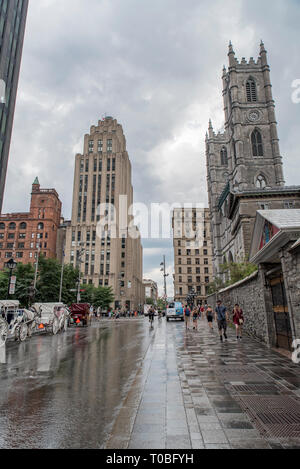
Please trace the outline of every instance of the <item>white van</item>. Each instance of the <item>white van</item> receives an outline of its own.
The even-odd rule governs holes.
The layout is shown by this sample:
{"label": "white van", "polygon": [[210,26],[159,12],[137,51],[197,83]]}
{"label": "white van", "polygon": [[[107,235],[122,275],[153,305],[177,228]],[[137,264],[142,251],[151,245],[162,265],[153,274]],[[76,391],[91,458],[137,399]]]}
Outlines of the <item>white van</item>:
{"label": "white van", "polygon": [[182,321],[184,321],[184,311],[183,306],[181,302],[170,302],[167,306],[166,313],[166,317],[168,322],[170,319],[179,319]]}

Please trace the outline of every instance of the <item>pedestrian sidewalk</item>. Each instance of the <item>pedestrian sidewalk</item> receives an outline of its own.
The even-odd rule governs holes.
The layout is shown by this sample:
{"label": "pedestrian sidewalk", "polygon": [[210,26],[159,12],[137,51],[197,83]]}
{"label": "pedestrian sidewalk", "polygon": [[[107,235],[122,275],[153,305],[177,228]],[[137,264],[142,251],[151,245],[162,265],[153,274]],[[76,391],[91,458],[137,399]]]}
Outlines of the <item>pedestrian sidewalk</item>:
{"label": "pedestrian sidewalk", "polygon": [[175,323],[157,322],[145,359],[137,373],[136,378],[119,413],[106,447],[116,449],[128,448],[137,449],[236,449],[243,448],[260,449],[283,448],[300,448],[300,366],[271,350],[255,340],[245,337],[242,342],[237,341],[233,331],[228,331],[228,341],[221,343],[217,331],[210,331],[205,320],[200,320],[197,333],[191,329],[186,332],[183,323]]}

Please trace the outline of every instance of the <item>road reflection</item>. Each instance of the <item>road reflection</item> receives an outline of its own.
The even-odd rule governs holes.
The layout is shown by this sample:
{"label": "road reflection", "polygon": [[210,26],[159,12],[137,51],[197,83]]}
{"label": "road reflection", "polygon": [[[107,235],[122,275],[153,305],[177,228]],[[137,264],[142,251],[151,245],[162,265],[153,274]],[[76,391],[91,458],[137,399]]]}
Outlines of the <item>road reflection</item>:
{"label": "road reflection", "polygon": [[83,329],[79,328],[71,329],[66,333],[55,336],[36,336],[22,344],[10,343],[2,350],[0,370],[0,448],[101,448],[107,437],[137,370],[137,365],[141,362],[151,338],[147,325],[142,321],[129,320],[124,322],[95,324],[90,328]]}

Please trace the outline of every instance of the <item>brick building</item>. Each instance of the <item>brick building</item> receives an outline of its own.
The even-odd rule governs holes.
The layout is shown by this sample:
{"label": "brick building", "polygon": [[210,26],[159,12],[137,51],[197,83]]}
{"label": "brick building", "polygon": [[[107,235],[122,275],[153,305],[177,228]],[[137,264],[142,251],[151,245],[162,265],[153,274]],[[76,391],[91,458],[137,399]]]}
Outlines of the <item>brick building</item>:
{"label": "brick building", "polygon": [[41,254],[48,258],[56,258],[57,235],[60,224],[62,204],[55,189],[41,189],[37,177],[32,186],[30,211],[25,213],[20,213],[4,214],[0,215],[0,270],[3,270],[7,261],[13,257],[18,262],[25,264],[30,263],[34,264],[40,249]]}

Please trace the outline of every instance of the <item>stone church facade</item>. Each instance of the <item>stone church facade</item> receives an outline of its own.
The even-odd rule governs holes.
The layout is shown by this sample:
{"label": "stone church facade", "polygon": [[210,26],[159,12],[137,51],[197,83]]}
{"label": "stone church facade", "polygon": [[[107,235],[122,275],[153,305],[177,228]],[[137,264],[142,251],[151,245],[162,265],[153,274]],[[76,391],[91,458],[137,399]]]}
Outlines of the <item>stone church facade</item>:
{"label": "stone church facade", "polygon": [[227,262],[240,262],[249,257],[252,236],[257,211],[268,209],[285,209],[300,208],[300,186],[286,187],[284,179],[282,157],[280,151],[274,102],[267,53],[263,43],[261,43],[259,57],[256,61],[252,58],[248,61],[244,58],[238,62],[231,43],[229,47],[229,67],[223,69],[223,93],[225,117],[224,133],[215,133],[210,120],[206,141],[207,177],[213,248],[214,275],[221,275],[221,265]]}

